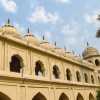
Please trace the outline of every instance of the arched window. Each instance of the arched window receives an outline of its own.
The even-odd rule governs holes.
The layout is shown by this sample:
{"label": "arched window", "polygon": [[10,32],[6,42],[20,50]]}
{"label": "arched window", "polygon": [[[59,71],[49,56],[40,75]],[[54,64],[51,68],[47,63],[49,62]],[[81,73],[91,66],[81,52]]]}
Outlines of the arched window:
{"label": "arched window", "polygon": [[40,93],[38,93],[31,99],[34,100],[47,100],[46,97],[39,92]]}
{"label": "arched window", "polygon": [[94,78],[92,74],[91,77],[91,81],[94,85]]}
{"label": "arched window", "polygon": [[24,67],[23,62],[23,60],[21,56],[17,55],[13,55],[11,58],[10,66],[10,70],[11,72],[15,72],[20,73],[22,67]]}
{"label": "arched window", "polygon": [[64,94],[66,93],[62,93],[59,98],[59,100],[69,100],[68,96],[66,95]]}
{"label": "arched window", "polygon": [[71,72],[69,69],[66,69],[66,74],[67,80],[71,81],[69,80],[71,80],[71,75],[72,77]]}
{"label": "arched window", "polygon": [[53,68],[53,74],[56,79],[59,79],[60,77],[60,71],[57,65],[54,65]]}
{"label": "arched window", "polygon": [[95,60],[95,65],[98,66],[100,65],[100,63],[98,59]]}
{"label": "arched window", "polygon": [[40,76],[45,76],[45,70],[44,65],[40,60],[36,62],[35,65],[35,75]]}
{"label": "arched window", "polygon": [[82,95],[79,93],[78,94],[76,100],[84,100]]}
{"label": "arched window", "polygon": [[84,74],[84,78],[86,83],[88,83],[88,76],[85,72]]}
{"label": "arched window", "polygon": [[77,81],[80,82],[81,81],[81,77],[79,71],[77,71],[76,74]]}

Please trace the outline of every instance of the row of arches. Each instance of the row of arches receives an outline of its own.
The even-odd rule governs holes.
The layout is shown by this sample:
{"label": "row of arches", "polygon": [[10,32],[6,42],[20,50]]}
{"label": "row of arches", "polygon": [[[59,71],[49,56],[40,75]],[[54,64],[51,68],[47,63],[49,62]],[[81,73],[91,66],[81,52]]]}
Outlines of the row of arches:
{"label": "row of arches", "polygon": [[[40,93],[38,93],[31,99],[34,100],[47,100],[45,96],[39,92]],[[68,96],[64,93],[62,93],[59,98],[59,100],[70,100]],[[76,98],[76,100],[84,100],[83,96],[82,96],[79,92]],[[90,93],[89,95],[89,99],[87,100],[95,100],[94,96]]]}
{"label": "row of arches", "polygon": [[[43,94],[39,92],[40,93],[38,93],[31,99],[34,100],[47,100],[47,99]],[[0,100],[11,100],[11,98],[4,94],[5,93],[0,92]],[[68,96],[64,93],[62,93],[59,98],[59,100],[70,100]],[[79,93],[78,94],[76,98],[76,100],[84,100],[83,96]],[[90,93],[89,96],[89,100],[95,100],[94,96]]]}
{"label": "row of arches", "polygon": [[[21,70],[24,66],[23,60],[21,56],[17,55],[13,55],[11,58],[10,66],[10,70],[11,72],[15,72],[20,73]],[[35,67],[35,75],[38,76],[45,76],[45,69],[44,65],[42,61],[38,60],[37,62],[36,60]],[[52,69],[52,75],[53,75],[55,79],[60,79],[60,75],[61,73],[58,66],[56,65],[54,65]],[[72,74],[70,70],[70,69],[67,68],[66,71],[66,78],[69,82],[70,81],[72,80]],[[76,71],[76,76],[77,82],[81,82],[81,76],[79,71]],[[87,84],[89,81],[89,79],[87,73],[84,73],[84,80]],[[91,83],[95,84],[94,83],[94,77],[95,76],[91,75]]]}

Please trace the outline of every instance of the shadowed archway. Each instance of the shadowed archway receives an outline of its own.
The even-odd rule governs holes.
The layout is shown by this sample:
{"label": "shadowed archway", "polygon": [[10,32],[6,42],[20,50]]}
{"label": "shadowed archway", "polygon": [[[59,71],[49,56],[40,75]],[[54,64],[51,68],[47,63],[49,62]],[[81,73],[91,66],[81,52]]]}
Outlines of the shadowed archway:
{"label": "shadowed archway", "polygon": [[89,96],[89,100],[95,100],[93,95],[90,93]]}
{"label": "shadowed archway", "polygon": [[78,94],[76,100],[84,100],[82,95],[79,93]]}
{"label": "shadowed archway", "polygon": [[0,100],[11,100],[8,96],[1,92],[0,93]]}
{"label": "shadowed archway", "polygon": [[59,100],[69,100],[68,96],[66,94],[62,93],[59,98]]}
{"label": "shadowed archway", "polygon": [[23,60],[21,56],[17,54],[16,54],[12,56],[11,56],[10,69],[11,73],[12,72],[20,73],[22,67],[24,67]]}
{"label": "shadowed archway", "polygon": [[45,96],[39,92],[40,93],[38,93],[31,99],[34,100],[47,100]]}

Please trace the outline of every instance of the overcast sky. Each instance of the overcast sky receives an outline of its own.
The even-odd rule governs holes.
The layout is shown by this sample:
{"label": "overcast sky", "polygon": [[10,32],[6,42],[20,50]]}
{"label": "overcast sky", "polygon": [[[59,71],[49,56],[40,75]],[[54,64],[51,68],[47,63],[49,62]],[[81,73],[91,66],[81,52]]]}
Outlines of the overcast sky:
{"label": "overcast sky", "polygon": [[30,27],[30,29],[36,37],[41,38],[42,38],[43,35],[45,35],[45,38],[51,43],[57,42],[57,46],[63,48],[65,45],[67,49],[75,52],[80,55],[86,46],[87,42],[89,42],[89,45],[97,48],[100,49],[100,39],[98,39],[95,37],[97,29],[99,29],[100,25],[100,22],[96,20],[97,15],[100,14],[100,0],[0,0],[0,26],[1,26],[5,23],[8,18],[10,18],[11,21],[17,28],[22,34],[26,34],[27,28]]}

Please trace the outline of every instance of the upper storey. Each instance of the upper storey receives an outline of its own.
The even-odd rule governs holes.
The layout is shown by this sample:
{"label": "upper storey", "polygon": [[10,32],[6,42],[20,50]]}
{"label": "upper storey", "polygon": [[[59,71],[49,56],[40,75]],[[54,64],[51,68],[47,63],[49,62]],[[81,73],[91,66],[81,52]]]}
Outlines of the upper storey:
{"label": "upper storey", "polygon": [[[0,56],[0,71],[3,71],[8,72],[8,73],[12,78],[12,74],[22,75],[21,77],[25,76],[33,79],[33,77],[37,79],[41,77],[42,80],[43,77],[43,79],[45,78],[50,81],[51,80],[55,81],[55,79],[61,80],[65,81],[66,77],[69,80],[73,81],[71,82],[77,81],[79,82],[94,83],[94,79],[98,79],[97,78],[97,77],[95,78],[95,73],[94,73],[96,68],[94,64],[87,61],[87,59],[84,60],[84,59],[79,56],[75,56],[72,52],[69,52],[64,49],[57,47],[56,44],[50,44],[43,36],[43,39],[42,40],[38,40],[32,33],[28,28],[28,30],[27,34],[23,37],[22,37],[13,25],[12,26],[9,20],[8,21],[4,26],[0,28],[0,51],[1,49]],[[86,50],[85,51],[85,56],[89,55],[88,54]],[[93,56],[93,58],[96,54],[92,52]],[[81,76],[83,77],[85,78],[81,78]],[[1,72],[3,73],[5,72]],[[39,75],[40,77],[38,77]],[[88,79],[87,77],[88,75]],[[96,80],[95,81],[96,84]]]}
{"label": "upper storey", "polygon": [[23,37],[20,35],[16,28],[12,25],[11,24],[9,18],[7,22],[4,26],[3,25],[0,29],[0,33],[3,39],[3,37],[9,38],[9,41],[11,38],[11,42],[13,39],[13,43],[15,41],[17,43],[22,44],[28,47],[30,46],[30,47],[34,49],[34,48],[49,55],[56,57],[63,60],[72,62],[76,64],[78,64],[91,69],[93,65],[93,64],[90,63],[84,60],[85,58],[89,57],[90,56],[94,56],[99,54],[97,50],[96,49],[91,47],[86,49],[83,54],[83,58],[84,58],[83,60],[81,57],[77,56],[76,56],[71,52],[65,50],[61,48],[58,48],[56,45],[55,43],[55,45],[51,44],[46,40],[43,37],[43,40],[39,40],[31,33],[29,29],[28,30],[27,34]]}

